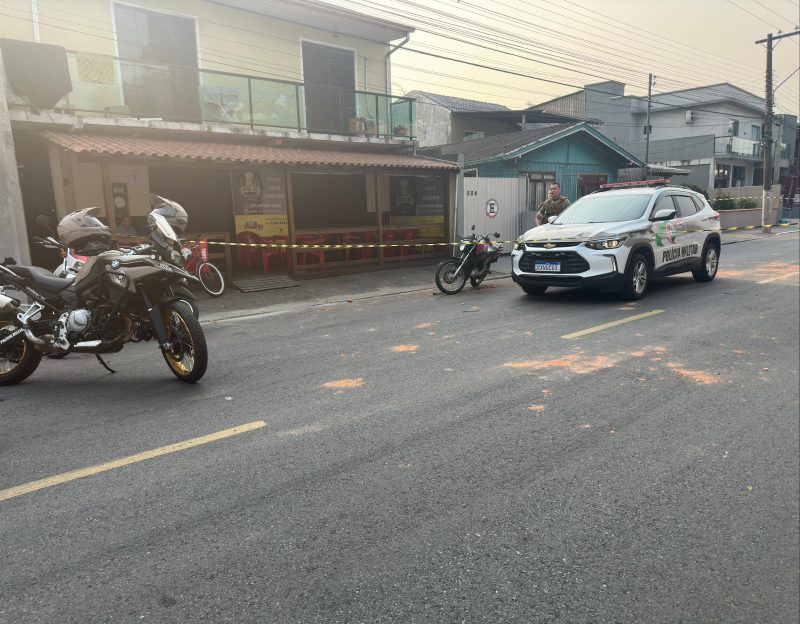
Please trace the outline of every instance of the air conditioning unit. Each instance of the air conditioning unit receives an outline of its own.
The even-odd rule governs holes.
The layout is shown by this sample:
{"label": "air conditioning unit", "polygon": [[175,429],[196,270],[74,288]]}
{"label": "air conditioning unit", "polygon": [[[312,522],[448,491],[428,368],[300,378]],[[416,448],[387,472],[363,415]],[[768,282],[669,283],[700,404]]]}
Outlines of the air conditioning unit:
{"label": "air conditioning unit", "polygon": [[694,121],[694,112],[688,109],[685,113],[685,121],[688,125]]}

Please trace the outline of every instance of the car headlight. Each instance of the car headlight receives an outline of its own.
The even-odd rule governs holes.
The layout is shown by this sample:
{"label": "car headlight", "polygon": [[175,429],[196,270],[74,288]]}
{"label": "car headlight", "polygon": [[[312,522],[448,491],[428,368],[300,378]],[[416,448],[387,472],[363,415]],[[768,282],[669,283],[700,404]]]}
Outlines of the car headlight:
{"label": "car headlight", "polygon": [[589,241],[585,243],[586,247],[597,250],[617,249],[623,245],[627,239],[627,236],[622,236],[620,237],[610,238],[601,240]]}

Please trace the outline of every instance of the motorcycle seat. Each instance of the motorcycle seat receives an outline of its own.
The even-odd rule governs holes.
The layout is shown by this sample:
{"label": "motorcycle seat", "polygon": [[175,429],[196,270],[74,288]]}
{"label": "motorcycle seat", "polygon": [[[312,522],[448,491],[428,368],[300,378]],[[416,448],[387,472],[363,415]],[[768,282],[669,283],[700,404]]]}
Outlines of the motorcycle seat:
{"label": "motorcycle seat", "polygon": [[59,293],[71,285],[74,281],[74,277],[62,278],[55,277],[51,272],[39,267],[14,265],[8,268],[10,268],[19,276],[29,280],[36,286],[44,290],[54,293]]}

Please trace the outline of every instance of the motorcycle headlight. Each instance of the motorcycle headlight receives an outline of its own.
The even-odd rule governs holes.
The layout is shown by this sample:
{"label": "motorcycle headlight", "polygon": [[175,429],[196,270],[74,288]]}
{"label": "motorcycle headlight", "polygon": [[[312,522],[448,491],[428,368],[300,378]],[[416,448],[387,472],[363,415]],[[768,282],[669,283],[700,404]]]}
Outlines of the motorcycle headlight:
{"label": "motorcycle headlight", "polygon": [[623,245],[627,239],[627,236],[617,237],[585,242],[586,247],[597,250],[617,249]]}
{"label": "motorcycle headlight", "polygon": [[459,245],[459,251],[464,251],[466,245],[462,243],[462,244]]}

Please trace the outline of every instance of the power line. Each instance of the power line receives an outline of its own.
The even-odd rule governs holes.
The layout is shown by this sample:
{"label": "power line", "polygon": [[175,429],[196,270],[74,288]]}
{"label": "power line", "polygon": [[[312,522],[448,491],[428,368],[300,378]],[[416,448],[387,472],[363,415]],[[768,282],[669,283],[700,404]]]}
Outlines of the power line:
{"label": "power line", "polygon": [[[760,6],[778,17],[787,21],[791,21],[784,16],[778,13],[762,3],[758,0],[753,0],[751,1]],[[792,25],[796,27],[798,25],[796,22],[792,22]]]}
{"label": "power line", "polygon": [[773,25],[754,13],[730,0],[725,0],[729,3],[735,7],[743,11],[762,22],[771,27],[777,29],[780,33],[782,30],[780,27]]}

